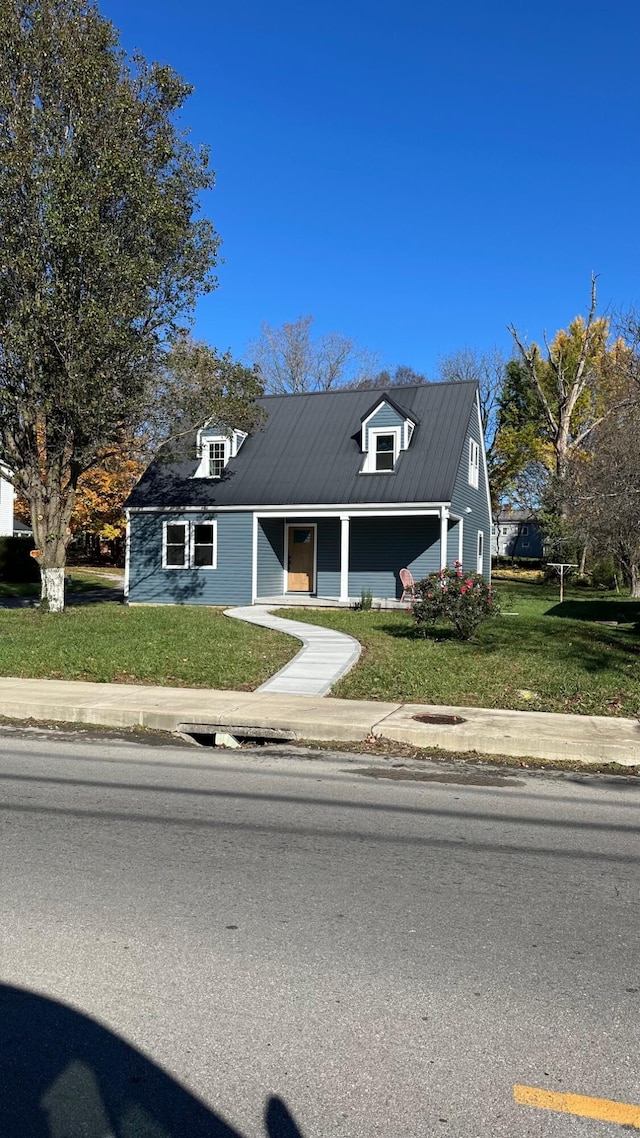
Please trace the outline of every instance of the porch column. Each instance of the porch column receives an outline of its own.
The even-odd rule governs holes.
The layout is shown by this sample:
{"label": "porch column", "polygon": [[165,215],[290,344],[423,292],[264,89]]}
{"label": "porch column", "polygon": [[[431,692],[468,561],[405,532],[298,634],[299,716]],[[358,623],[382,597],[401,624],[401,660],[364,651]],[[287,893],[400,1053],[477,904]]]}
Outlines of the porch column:
{"label": "porch column", "polygon": [[446,568],[447,560],[447,546],[448,524],[448,510],[443,506],[441,506],[440,519],[440,569]]}
{"label": "porch column", "polygon": [[350,516],[347,514],[340,514],[341,531],[340,554],[340,592],[339,599],[342,601],[348,601],[349,597],[349,558],[350,536]]}

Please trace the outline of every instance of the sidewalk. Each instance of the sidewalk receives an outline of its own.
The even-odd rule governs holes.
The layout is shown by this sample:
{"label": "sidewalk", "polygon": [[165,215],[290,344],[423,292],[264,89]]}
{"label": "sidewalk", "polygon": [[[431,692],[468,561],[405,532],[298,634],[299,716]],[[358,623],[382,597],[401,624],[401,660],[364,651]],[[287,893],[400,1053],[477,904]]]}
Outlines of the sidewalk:
{"label": "sidewalk", "polygon": [[[617,763],[628,766],[640,764],[640,725],[637,720],[472,708],[457,708],[278,694],[265,691],[243,692],[46,680],[0,678],[0,715],[10,718],[97,724],[118,728],[138,726],[172,732],[185,732],[197,725],[202,733],[246,731],[258,736],[278,732],[293,740],[347,741],[356,744],[371,735],[423,747],[434,746],[460,753],[472,751],[537,758],[579,760],[585,763]],[[417,715],[458,715],[465,721],[454,725],[418,722]]]}
{"label": "sidewalk", "polygon": [[303,647],[294,658],[261,686],[257,691],[262,692],[307,696],[325,696],[340,678],[354,666],[361,653],[361,644],[351,636],[326,627],[282,618],[273,614],[268,606],[254,605],[226,610],[224,616],[271,629],[296,638],[302,642]]}

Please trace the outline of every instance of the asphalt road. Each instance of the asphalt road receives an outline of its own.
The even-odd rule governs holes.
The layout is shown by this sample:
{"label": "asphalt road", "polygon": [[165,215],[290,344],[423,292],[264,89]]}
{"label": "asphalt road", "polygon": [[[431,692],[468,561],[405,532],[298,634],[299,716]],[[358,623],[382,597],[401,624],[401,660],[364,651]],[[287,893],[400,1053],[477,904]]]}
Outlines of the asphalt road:
{"label": "asphalt road", "polygon": [[439,781],[391,781],[362,774],[373,762],[324,761],[118,742],[0,730],[0,1045],[0,1135],[4,1138],[192,1138],[320,1138],[525,1136],[617,1135],[621,1125],[515,1103],[514,1084],[640,1105],[639,783],[604,778],[515,775],[474,786],[445,767],[423,768]]}

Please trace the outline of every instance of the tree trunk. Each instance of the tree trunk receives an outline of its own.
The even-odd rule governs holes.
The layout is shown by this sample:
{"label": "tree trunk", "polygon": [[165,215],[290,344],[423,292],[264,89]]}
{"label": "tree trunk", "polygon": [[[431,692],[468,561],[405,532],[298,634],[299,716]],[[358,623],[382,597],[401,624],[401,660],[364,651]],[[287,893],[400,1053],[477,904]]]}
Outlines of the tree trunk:
{"label": "tree trunk", "polygon": [[75,497],[75,488],[68,487],[62,493],[52,474],[48,485],[39,480],[29,488],[32,525],[41,577],[41,607],[52,613],[62,613],[65,607],[64,584],[67,546],[70,539],[69,523]]}
{"label": "tree trunk", "polygon": [[64,567],[47,568],[41,567],[41,607],[47,607],[48,611],[58,613],[64,611],[65,603],[64,585],[65,571]]}
{"label": "tree trunk", "polygon": [[630,596],[633,598],[640,598],[640,566],[637,562],[633,561],[630,568]]}
{"label": "tree trunk", "polygon": [[588,549],[587,545],[583,545],[580,553],[579,564],[579,568],[578,575],[580,579],[584,578],[585,574],[586,559],[587,557]]}

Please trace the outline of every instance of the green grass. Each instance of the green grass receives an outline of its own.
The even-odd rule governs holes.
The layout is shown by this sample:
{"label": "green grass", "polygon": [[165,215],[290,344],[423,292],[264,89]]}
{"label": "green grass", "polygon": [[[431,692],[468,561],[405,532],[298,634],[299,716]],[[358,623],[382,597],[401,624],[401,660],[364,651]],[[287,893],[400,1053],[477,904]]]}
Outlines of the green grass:
{"label": "green grass", "polygon": [[[117,581],[109,579],[102,575],[99,570],[94,570],[74,567],[65,574],[68,582],[65,587],[66,595],[104,589],[114,589],[119,587]],[[40,597],[40,582],[18,583],[0,582],[0,598]]]}
{"label": "green grass", "polygon": [[[332,694],[343,698],[387,700],[607,715],[634,716],[640,712],[640,636],[630,625],[640,618],[640,602],[581,590],[572,591],[559,607],[557,589],[537,584],[516,583],[497,587],[504,615],[484,623],[471,643],[456,642],[447,628],[439,629],[429,639],[415,638],[411,617],[407,613],[394,611],[306,610],[304,620],[348,633],[360,641],[364,648],[359,664],[333,688]],[[594,622],[601,620],[620,620],[628,623],[615,629]],[[300,612],[289,610],[278,614],[300,620]]]}
{"label": "green grass", "polygon": [[219,609],[192,606],[127,607],[105,602],[67,609],[63,614],[41,613],[39,609],[0,610],[0,675],[30,678],[40,677],[75,680],[252,690],[281,667],[299,650],[299,642],[270,631],[224,617]]}

